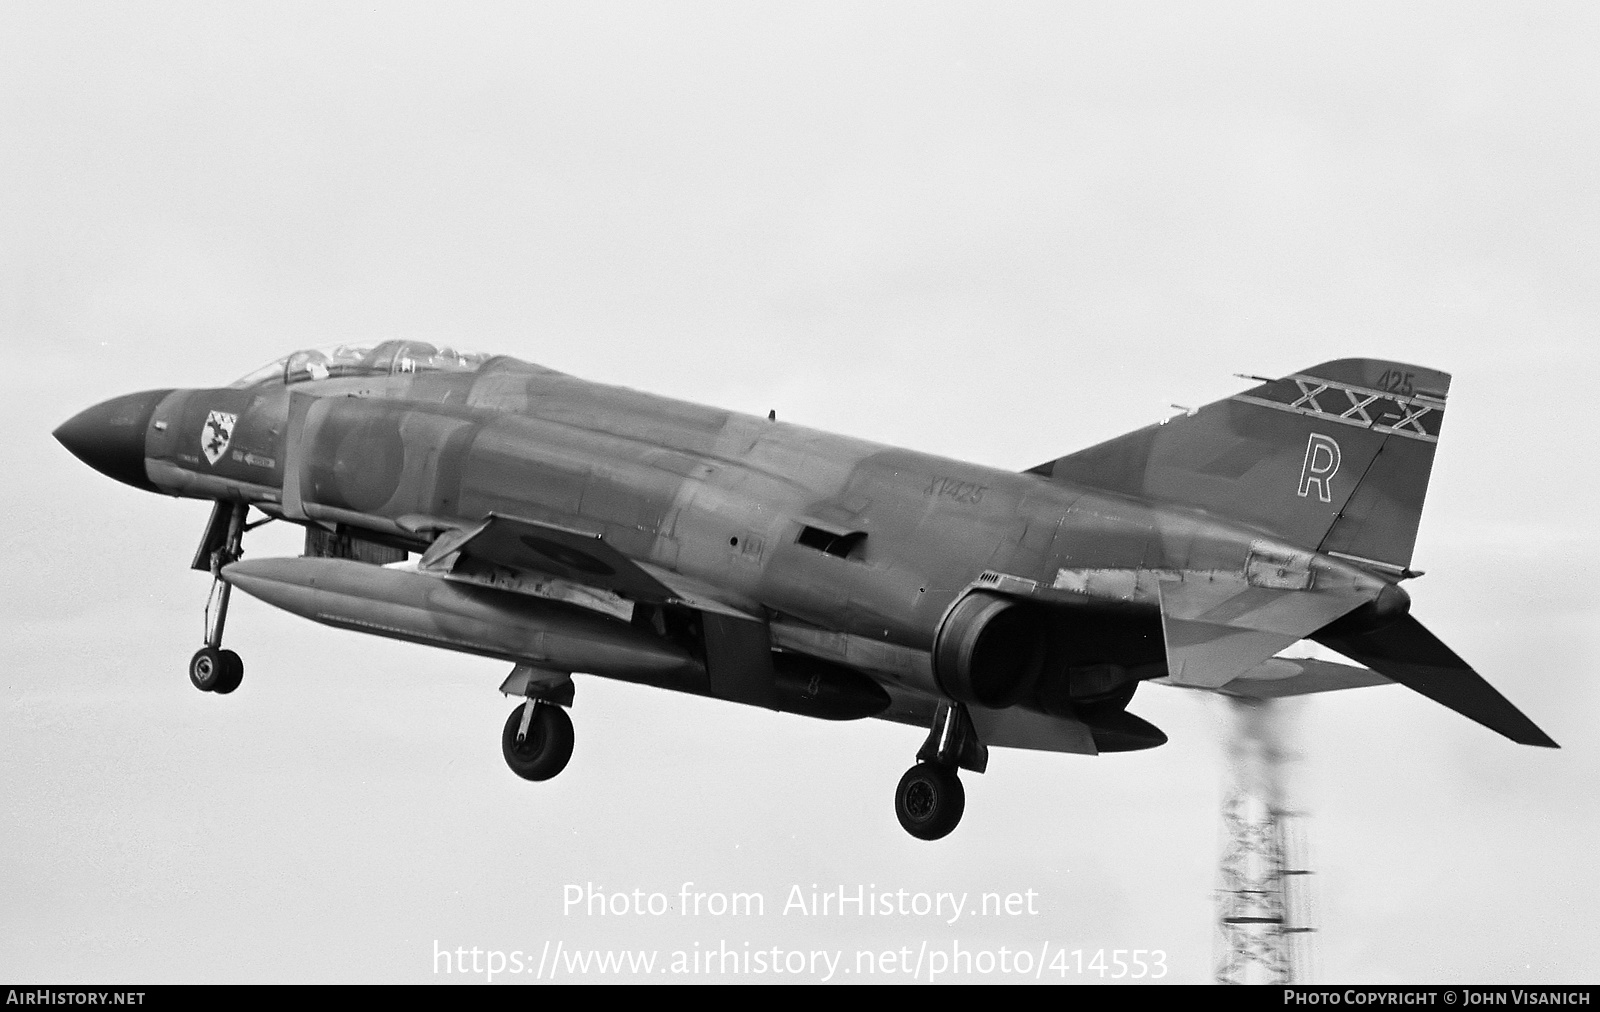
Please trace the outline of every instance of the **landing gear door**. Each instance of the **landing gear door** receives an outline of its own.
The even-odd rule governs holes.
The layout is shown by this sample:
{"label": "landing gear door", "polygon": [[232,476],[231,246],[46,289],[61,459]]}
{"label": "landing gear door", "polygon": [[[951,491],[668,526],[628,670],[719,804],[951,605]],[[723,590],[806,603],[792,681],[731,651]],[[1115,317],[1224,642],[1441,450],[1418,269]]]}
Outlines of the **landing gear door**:
{"label": "landing gear door", "polygon": [[702,620],[711,693],[719,698],[779,709],[772,661],[770,632],[767,622],[743,619],[715,612],[702,612]]}
{"label": "landing gear door", "polygon": [[228,543],[233,504],[219,500],[213,503],[213,510],[191,565],[192,570],[211,573],[213,554]]}

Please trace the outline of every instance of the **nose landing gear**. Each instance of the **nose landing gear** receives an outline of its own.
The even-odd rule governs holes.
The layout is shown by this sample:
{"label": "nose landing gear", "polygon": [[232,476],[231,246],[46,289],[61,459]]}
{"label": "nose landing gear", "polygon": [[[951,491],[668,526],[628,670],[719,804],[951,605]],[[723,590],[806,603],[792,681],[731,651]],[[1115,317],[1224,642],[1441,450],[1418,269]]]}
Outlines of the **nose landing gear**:
{"label": "nose landing gear", "polygon": [[207,645],[196,652],[190,660],[189,675],[192,684],[202,691],[227,694],[238,688],[242,681],[243,673],[243,661],[236,652]]}
{"label": "nose landing gear", "polygon": [[212,573],[213,581],[205,612],[205,645],[194,654],[189,663],[189,676],[192,684],[198,689],[219,694],[229,694],[241,685],[244,672],[243,662],[238,654],[221,646],[232,587],[220,578],[220,569],[242,557],[242,537],[244,532],[272,519],[268,518],[253,524],[246,524],[248,504],[218,502],[214,506],[211,518],[192,567]]}

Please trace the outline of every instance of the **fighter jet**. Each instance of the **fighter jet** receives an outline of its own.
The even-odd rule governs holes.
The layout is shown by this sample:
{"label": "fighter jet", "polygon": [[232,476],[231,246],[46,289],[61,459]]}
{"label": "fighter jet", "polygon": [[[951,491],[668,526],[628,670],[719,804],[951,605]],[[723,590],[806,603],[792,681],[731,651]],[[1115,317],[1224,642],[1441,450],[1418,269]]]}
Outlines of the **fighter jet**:
{"label": "fighter jet", "polygon": [[[575,378],[535,364],[412,341],[298,351],[225,387],[141,391],[93,405],[53,434],[85,464],[138,489],[215,503],[191,565],[213,575],[205,640],[188,665],[194,687],[224,696],[241,686],[243,662],[222,644],[231,588],[322,624],[511,662],[500,691],[522,700],[503,726],[502,754],[513,773],[536,782],[558,775],[573,753],[573,673],[596,675],[828,720],[874,717],[929,729],[894,797],[898,821],[915,838],[937,840],[956,828],[966,801],[958,770],[983,773],[996,746],[1092,755],[1157,747],[1167,736],[1127,708],[1146,682],[1258,699],[1398,682],[1523,745],[1557,745],[1410,613],[1411,557],[1451,379],[1437,370],[1368,358],[1331,361],[1279,378],[1249,377],[1246,391],[1018,474]],[[244,560],[243,535],[267,521],[304,527],[304,556]],[[1309,640],[1354,663],[1285,655]]]}

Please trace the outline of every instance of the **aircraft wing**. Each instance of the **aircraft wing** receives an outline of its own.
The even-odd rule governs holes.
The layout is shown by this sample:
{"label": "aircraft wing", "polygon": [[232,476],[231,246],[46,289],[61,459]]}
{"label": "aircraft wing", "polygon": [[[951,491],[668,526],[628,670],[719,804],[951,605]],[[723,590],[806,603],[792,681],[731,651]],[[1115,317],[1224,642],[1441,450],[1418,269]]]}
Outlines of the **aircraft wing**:
{"label": "aircraft wing", "polygon": [[449,572],[474,562],[521,571],[544,574],[584,586],[615,593],[633,600],[655,603],[677,602],[680,596],[604,540],[601,535],[493,513],[475,528],[451,530],[439,536],[418,563],[420,569]]}
{"label": "aircraft wing", "polygon": [[728,595],[707,584],[648,563],[635,562],[604,540],[604,535],[493,513],[474,529],[429,524],[430,517],[415,517],[420,529],[432,528],[443,531],[419,562],[420,570],[446,573],[483,566],[502,568],[556,579],[646,603],[683,605],[692,609],[750,621],[762,621],[758,607],[745,602],[723,600]]}
{"label": "aircraft wing", "polygon": [[706,669],[712,689],[719,697],[778,709],[769,623],[753,607],[742,610],[718,600],[712,587],[656,567],[645,568],[605,541],[603,535],[493,513],[475,528],[449,530],[440,535],[418,563],[419,570],[479,579],[499,569],[548,577],[610,596],[613,603],[628,610],[628,602],[679,605],[694,609],[702,614]]}

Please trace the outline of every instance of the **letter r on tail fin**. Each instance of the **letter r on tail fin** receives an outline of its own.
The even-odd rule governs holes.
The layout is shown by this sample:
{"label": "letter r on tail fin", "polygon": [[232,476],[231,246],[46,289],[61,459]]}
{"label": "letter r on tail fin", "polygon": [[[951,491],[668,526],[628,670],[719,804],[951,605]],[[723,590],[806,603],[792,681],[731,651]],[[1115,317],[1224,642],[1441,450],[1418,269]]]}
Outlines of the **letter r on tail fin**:
{"label": "letter r on tail fin", "polygon": [[1297,495],[1304,498],[1315,486],[1319,500],[1325,503],[1331,502],[1330,482],[1339,469],[1342,457],[1339,445],[1333,438],[1319,433],[1311,433],[1308,439]]}

